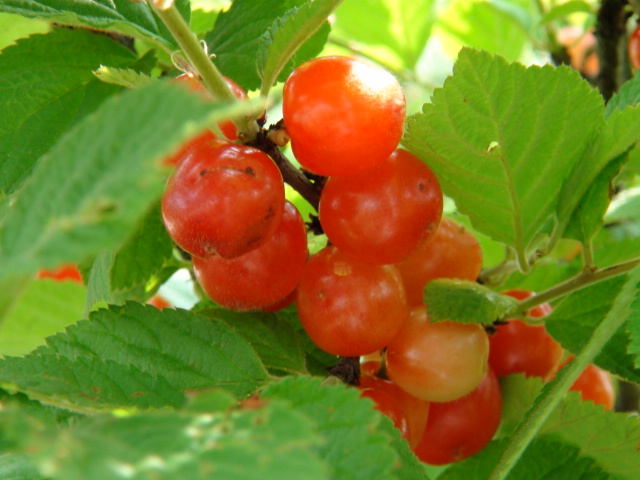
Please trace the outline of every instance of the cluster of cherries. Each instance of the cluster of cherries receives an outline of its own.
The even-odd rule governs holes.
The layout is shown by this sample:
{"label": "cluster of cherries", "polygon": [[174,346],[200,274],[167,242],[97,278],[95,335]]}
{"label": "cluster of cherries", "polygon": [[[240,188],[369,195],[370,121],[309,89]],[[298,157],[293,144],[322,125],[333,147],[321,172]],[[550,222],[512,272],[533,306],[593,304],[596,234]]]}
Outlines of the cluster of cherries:
{"label": "cluster of cherries", "polygon": [[[437,178],[427,165],[399,146],[405,119],[405,98],[399,82],[387,72],[346,57],[323,57],[307,62],[296,69],[283,86],[283,115],[294,156],[305,170],[327,178],[320,197],[318,212],[320,223],[330,243],[309,257],[305,223],[294,205],[285,200],[283,176],[271,158],[259,149],[235,143],[236,131],[228,121],[219,126],[226,139],[221,139],[208,130],[187,144],[168,161],[176,165],[162,199],[162,213],[171,239],[192,256],[195,275],[202,288],[215,303],[237,310],[275,310],[295,300],[300,320],[309,337],[323,350],[341,357],[362,357],[360,385],[362,395],[373,399],[378,409],[390,417],[422,460],[431,464],[446,464],[468,457],[483,448],[494,435],[500,422],[502,405],[497,377],[519,372],[548,379],[556,372],[565,352],[540,326],[531,326],[514,319],[489,336],[481,325],[450,322],[431,323],[423,299],[423,286],[435,278],[477,279],[482,265],[482,252],[476,239],[460,225],[442,215],[443,197]],[[550,313],[547,304],[529,312],[535,318]],[[194,89],[204,90],[191,76],[178,77]],[[532,292],[512,291],[506,293],[522,299]],[[230,84],[236,96],[243,97],[246,93]]]}

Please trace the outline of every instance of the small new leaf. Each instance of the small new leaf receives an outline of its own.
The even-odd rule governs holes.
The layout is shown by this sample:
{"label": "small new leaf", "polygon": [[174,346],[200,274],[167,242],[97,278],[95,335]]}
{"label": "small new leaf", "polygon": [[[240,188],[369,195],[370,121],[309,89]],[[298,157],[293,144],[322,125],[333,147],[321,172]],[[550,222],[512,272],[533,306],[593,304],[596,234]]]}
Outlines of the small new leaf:
{"label": "small new leaf", "polygon": [[430,321],[435,323],[448,320],[463,323],[476,323],[488,325],[504,317],[506,313],[517,306],[517,300],[509,296],[502,295],[478,283],[464,280],[448,279],[431,280],[426,286],[424,298]]}
{"label": "small new leaf", "polygon": [[150,76],[136,71],[132,69],[115,68],[102,65],[92,73],[103,82],[128,88],[132,88],[138,86],[147,84],[154,81]]}

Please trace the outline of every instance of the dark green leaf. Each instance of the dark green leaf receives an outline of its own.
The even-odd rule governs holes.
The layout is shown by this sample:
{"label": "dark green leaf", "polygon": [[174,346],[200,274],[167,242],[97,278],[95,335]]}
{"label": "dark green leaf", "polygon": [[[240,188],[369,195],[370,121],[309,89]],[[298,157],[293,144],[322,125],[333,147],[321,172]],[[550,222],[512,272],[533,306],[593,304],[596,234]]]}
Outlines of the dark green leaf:
{"label": "dark green leaf", "polygon": [[502,58],[463,48],[454,69],[454,73],[434,95],[432,104],[425,104],[422,113],[409,118],[403,144],[427,163],[436,173],[445,193],[454,199],[459,210],[469,216],[474,228],[514,248],[522,264],[532,241],[556,209],[563,181],[581,157],[587,143],[602,120],[603,107],[601,97],[570,68],[532,67],[506,63]]}
{"label": "dark green leaf", "polygon": [[462,323],[471,323],[490,324],[503,317],[506,312],[517,305],[517,300],[511,297],[503,295],[475,282],[451,279],[441,279],[428,282],[425,291],[424,299],[427,306],[430,321],[435,322],[451,320]]}
{"label": "dark green leaf", "polygon": [[87,284],[87,295],[85,303],[85,309],[82,318],[87,318],[90,312],[98,306],[104,307],[108,304],[113,302],[109,277],[110,270],[114,257],[113,253],[109,251],[105,251],[97,256],[90,271]]}
{"label": "dark green leaf", "polygon": [[122,407],[137,407],[142,408],[172,406],[177,407],[184,403],[182,392],[171,387],[165,379],[142,371],[134,367],[95,357],[66,357],[43,350],[38,353],[22,357],[7,357],[0,360],[0,385],[6,388],[24,393],[33,399],[48,404],[80,411],[89,412]]}
{"label": "dark green leaf", "polygon": [[[261,92],[265,95],[277,80],[284,82],[296,66],[314,56],[326,41],[330,30],[327,18],[342,0],[322,0],[307,3],[299,7],[293,8],[287,12],[285,16],[276,19],[269,29],[261,38],[257,54],[257,64],[262,80]],[[313,42],[304,43],[313,36]]]}
{"label": "dark green leaf", "polygon": [[[558,304],[552,313],[546,320],[545,324],[548,331],[566,349],[572,353],[578,353],[595,328],[605,317],[613,305],[615,299],[624,285],[627,279],[625,275],[621,275],[575,292]],[[611,339],[594,361],[597,365],[629,381],[640,383],[640,371],[635,364],[635,356],[627,352],[630,337],[623,326]],[[637,313],[630,320],[630,324],[637,324],[640,320]]]}
{"label": "dark green leaf", "polygon": [[[281,17],[286,17],[291,9],[306,4],[309,0],[283,0],[276,2],[269,0],[236,0],[228,10],[218,15],[214,29],[205,38],[210,52],[216,54],[215,63],[224,75],[232,79],[247,90],[256,90],[262,85],[261,74],[256,64],[256,52],[265,46],[263,36],[271,29],[275,22],[279,26]],[[301,62],[318,54],[324,45],[323,34],[326,39],[326,31],[321,31],[316,34],[296,57],[296,62]],[[296,65],[288,64],[287,69]]]}
{"label": "dark green leaf", "polygon": [[[534,440],[520,460],[506,478],[508,480],[605,480],[611,477],[595,466],[593,460],[579,456],[579,449],[547,438]],[[480,453],[460,463],[452,465],[437,480],[486,480],[497,463],[506,445],[505,441],[491,443]]]}
{"label": "dark green leaf", "polygon": [[57,29],[46,35],[38,35],[19,41],[17,45],[5,49],[0,56],[0,102],[5,113],[0,118],[0,194],[14,191],[29,174],[39,157],[48,150],[68,128],[97,107],[100,102],[117,91],[116,87],[105,85],[95,79],[91,72],[102,64],[115,67],[130,65],[136,58],[132,52],[106,36],[81,30]]}
{"label": "dark green leaf", "polygon": [[132,365],[144,372],[162,375],[173,388],[181,390],[218,387],[223,388],[240,398],[251,393],[264,384],[269,378],[257,355],[242,336],[222,322],[179,309],[165,309],[160,311],[154,307],[130,302],[121,307],[111,306],[109,310],[102,309],[92,313],[87,321],[83,321],[67,328],[66,332],[47,339],[48,346],[39,348],[36,352],[41,354],[51,352],[71,358],[79,356],[112,360],[121,364]]}
{"label": "dark green leaf", "polygon": [[[144,1],[118,0],[94,0],[90,1],[62,0],[4,0],[0,5],[0,12],[14,13],[26,17],[42,19],[62,24],[112,31],[126,35],[137,36],[160,43],[169,48],[177,48],[176,43],[164,25],[152,11],[148,3]],[[176,0],[175,3],[188,24],[189,20],[190,4],[189,0]]]}
{"label": "dark green leaf", "polygon": [[[637,446],[640,442],[640,419],[623,413],[604,412],[602,406],[596,405],[589,401],[582,401],[579,392],[569,392],[539,431],[542,438],[554,438],[579,449],[580,456],[594,460],[597,466],[614,478],[622,480],[633,480],[640,466],[640,455],[637,451]],[[508,436],[534,402],[543,386],[542,382],[535,378],[525,379],[523,375],[514,375],[502,380],[501,385],[504,400],[502,434]]]}
{"label": "dark green leaf", "polygon": [[223,322],[245,338],[252,346],[264,365],[271,374],[278,375],[296,373],[307,373],[303,344],[300,336],[290,324],[276,315],[262,312],[237,312],[219,307],[215,307],[200,312],[217,321]]}
{"label": "dark green leaf", "polygon": [[164,264],[172,256],[173,243],[165,229],[160,210],[160,205],[157,203],[152,205],[140,223],[121,247],[116,253],[110,274],[111,286],[112,290],[124,290],[139,286],[143,286],[155,275],[161,270]]}
{"label": "dark green leaf", "polygon": [[287,400],[295,410],[304,414],[315,421],[317,431],[326,438],[326,443],[317,447],[318,455],[332,467],[330,478],[337,480],[387,480],[392,478],[396,454],[390,445],[390,437],[374,429],[382,418],[374,409],[366,407],[366,403],[359,396],[358,390],[340,385],[323,385],[320,379],[305,377],[289,377],[279,382],[268,386],[262,393],[261,398]]}

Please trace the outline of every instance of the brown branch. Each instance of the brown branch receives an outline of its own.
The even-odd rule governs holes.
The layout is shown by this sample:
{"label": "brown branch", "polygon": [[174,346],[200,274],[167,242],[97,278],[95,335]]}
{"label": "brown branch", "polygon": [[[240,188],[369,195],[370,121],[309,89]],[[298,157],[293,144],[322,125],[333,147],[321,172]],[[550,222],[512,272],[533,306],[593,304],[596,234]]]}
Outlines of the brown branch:
{"label": "brown branch", "polygon": [[597,16],[597,22],[595,30],[595,34],[598,39],[599,50],[600,72],[598,80],[598,88],[607,102],[619,88],[624,81],[624,55],[626,55],[626,46],[625,42],[626,24],[629,14],[626,8],[629,0],[602,0]]}

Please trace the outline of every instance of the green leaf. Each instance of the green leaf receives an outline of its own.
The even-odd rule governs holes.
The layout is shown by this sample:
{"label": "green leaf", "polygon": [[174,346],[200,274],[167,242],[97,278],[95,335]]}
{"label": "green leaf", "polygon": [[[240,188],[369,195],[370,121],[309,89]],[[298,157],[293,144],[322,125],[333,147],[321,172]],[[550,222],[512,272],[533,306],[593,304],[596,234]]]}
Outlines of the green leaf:
{"label": "green leaf", "polygon": [[[140,37],[159,43],[168,48],[176,49],[177,45],[166,28],[152,11],[147,2],[133,2],[129,0],[98,0],[90,1],[58,0],[4,0],[0,5],[0,12],[11,13],[31,18],[37,18],[61,24],[92,28],[120,33],[126,35]],[[189,23],[189,0],[176,0],[175,3],[185,19]]]}
{"label": "green leaf", "polygon": [[526,255],[532,241],[556,209],[562,184],[582,155],[589,139],[594,135],[603,111],[601,98],[577,73],[565,67],[525,67],[519,64],[507,64],[502,58],[463,48],[454,69],[454,73],[434,95],[432,104],[425,104],[423,113],[409,117],[404,145],[421,158],[434,170],[446,194],[454,199],[459,210],[469,216],[474,227],[479,231],[514,248],[522,265],[526,264]]}
{"label": "green leaf", "polygon": [[[292,14],[290,10],[308,3],[308,0],[283,0],[276,2],[269,0],[235,0],[227,11],[219,13],[213,31],[206,35],[205,40],[211,53],[215,54],[215,63],[224,75],[232,79],[248,91],[260,88],[262,83],[261,74],[256,65],[256,52],[265,47],[266,40],[262,37],[273,27],[276,31],[282,21],[277,19],[286,17]],[[320,53],[326,39],[326,31],[321,30],[309,40],[308,44],[302,47],[295,59],[296,63],[309,59]],[[313,3],[332,3],[336,0],[321,0]],[[296,64],[288,64],[287,69],[297,66]],[[274,50],[274,55],[281,53]]]}
{"label": "green leaf", "polygon": [[117,91],[115,87],[101,84],[90,73],[101,64],[117,67],[129,65],[137,58],[132,52],[108,37],[83,30],[56,29],[47,35],[35,35],[3,50],[0,56],[0,102],[5,112],[11,112],[0,117],[0,194],[13,192],[29,174],[39,157],[48,150],[68,128],[97,107],[100,102]]}
{"label": "green leaf", "polygon": [[[605,480],[611,477],[593,465],[593,461],[587,458],[580,457],[578,449],[554,440],[546,439],[536,439],[525,452],[520,461],[505,479],[510,480]],[[497,463],[506,445],[505,441],[493,442],[478,454],[462,462],[454,464],[438,477],[438,480],[486,480]]]}
{"label": "green leaf", "polygon": [[62,330],[82,317],[86,288],[73,282],[58,282],[47,279],[30,282],[8,312],[0,326],[0,354],[9,355],[24,355],[38,346],[44,344],[45,338]]}
{"label": "green leaf", "polygon": [[594,12],[590,4],[583,0],[571,0],[564,3],[553,6],[548,12],[544,14],[539,23],[542,25],[547,24],[571,15],[575,13],[586,13],[593,14]]}
{"label": "green leaf", "polygon": [[640,187],[636,187],[630,189],[624,190],[617,195],[612,202],[606,214],[605,219],[606,223],[612,223],[630,221],[636,221],[640,220]]}
{"label": "green leaf", "polygon": [[106,307],[106,305],[113,302],[109,277],[109,273],[114,257],[113,253],[109,251],[105,251],[98,255],[93,264],[89,274],[87,285],[87,294],[85,302],[85,309],[82,318],[87,318],[90,312],[98,307]]}
{"label": "green leaf", "polygon": [[383,415],[379,428],[386,433],[392,438],[392,445],[396,452],[400,460],[400,465],[396,467],[395,474],[399,480],[430,480],[425,471],[424,464],[419,460],[411,449],[408,442],[402,438],[399,430],[394,426],[392,421],[387,417]]}
{"label": "green leaf", "polygon": [[624,83],[620,89],[609,101],[606,106],[605,112],[607,117],[611,115],[616,111],[622,111],[629,107],[636,106],[640,101],[640,76],[635,76]]}
{"label": "green leaf", "polygon": [[400,66],[410,70],[414,69],[430,37],[432,28],[436,20],[436,2],[432,0],[401,1],[393,0],[362,0],[357,2],[349,1],[344,2],[335,12],[335,34],[344,41],[357,42],[366,46],[384,47],[395,55]]}
{"label": "green leaf", "polygon": [[152,202],[160,197],[166,181],[161,159],[211,122],[228,116],[234,107],[214,106],[168,82],[156,82],[147,86],[127,91],[104,102],[94,114],[86,118],[64,137],[37,165],[29,179],[16,194],[0,226],[0,279],[31,272],[41,267],[50,268],[64,261],[75,262],[97,254],[105,249],[117,248]]}
{"label": "green leaf", "polygon": [[[601,217],[606,211],[610,197],[611,180],[618,172],[622,164],[626,159],[629,150],[640,137],[640,108],[631,107],[621,111],[616,109],[607,119],[606,123],[575,167],[562,186],[560,197],[557,208],[557,217],[559,221],[556,236],[562,233],[569,234],[576,230],[580,231],[583,226],[573,227],[567,233],[563,228],[576,220],[576,215],[584,220],[585,215],[590,216],[587,220],[587,240],[594,234],[596,229],[601,225]],[[582,204],[586,205],[583,212],[579,211]]]}
{"label": "green leaf", "polygon": [[505,313],[517,305],[517,300],[511,297],[503,295],[475,282],[452,279],[440,279],[428,282],[425,291],[424,299],[428,309],[429,318],[430,322],[449,321],[454,321],[462,323],[471,323],[490,324],[503,317]]}
{"label": "green leaf", "polygon": [[81,356],[110,360],[135,367],[151,374],[164,376],[171,387],[180,390],[220,387],[240,398],[246,396],[265,384],[269,377],[252,348],[240,334],[222,322],[179,309],[165,309],[160,311],[154,307],[130,302],[121,307],[113,306],[93,312],[87,321],[82,321],[67,328],[66,332],[47,339],[48,346],[35,351],[40,354],[51,352],[70,358]]}
{"label": "green leaf", "polygon": [[46,22],[26,18],[15,15],[2,13],[0,16],[0,50],[12,44],[18,39],[27,37],[34,34],[42,34],[47,33],[50,29],[50,25]]}
{"label": "green leaf", "polygon": [[172,257],[173,243],[167,233],[162,219],[159,202],[152,205],[140,223],[116,253],[110,274],[110,281],[112,290],[124,290],[147,284],[153,276],[158,274],[166,261]]}
{"label": "green leaf", "polygon": [[[278,79],[283,83],[296,66],[314,56],[316,44],[323,45],[327,40],[330,29],[327,19],[336,7],[343,0],[321,0],[307,3],[288,11],[285,16],[276,19],[267,32],[263,33],[257,53],[257,66],[262,78],[261,93],[265,96]],[[304,43],[313,36],[313,43],[307,44]]]}
{"label": "green leaf", "polygon": [[[640,442],[640,419],[623,413],[605,412],[602,406],[596,405],[589,401],[582,401],[579,392],[569,392],[544,425],[540,431],[541,438],[555,439],[579,449],[580,456],[594,460],[599,467],[613,478],[624,480],[634,480],[640,465],[640,455],[637,451],[637,446]],[[501,384],[504,399],[502,433],[506,436],[521,421],[523,416],[534,402],[544,384],[537,378],[526,379],[521,375],[513,375],[504,379]]]}
{"label": "green leaf", "polygon": [[211,480],[215,479],[242,480],[253,478],[264,480],[321,480],[327,478],[327,466],[312,449],[323,440],[315,433],[312,421],[299,413],[292,411],[280,402],[272,402],[261,409],[220,413],[145,412],[122,417],[107,415],[91,417],[76,423],[64,431],[52,430],[38,432],[26,421],[31,428],[27,433],[29,442],[25,448],[32,460],[49,478],[63,480],[120,480],[124,478],[166,480],[187,479]]}
{"label": "green leaf", "polygon": [[35,466],[26,455],[2,454],[4,455],[0,455],[0,480],[43,480]]}
{"label": "green leaf", "polygon": [[0,360],[0,387],[24,393],[32,399],[48,404],[83,412],[91,412],[122,407],[133,407],[144,408],[169,406],[178,407],[184,403],[184,398],[181,392],[171,387],[164,378],[141,371],[134,367],[95,357],[77,357],[71,358],[43,351],[23,357],[6,357]]}
{"label": "green leaf", "polygon": [[640,369],[640,293],[634,301],[631,306],[635,314],[631,321],[627,324],[626,329],[630,339],[630,343],[628,347],[628,353],[635,356],[635,365],[636,369]]}
{"label": "green leaf", "polygon": [[602,226],[604,222],[604,216],[610,204],[614,189],[613,184],[614,179],[620,172],[623,165],[628,159],[628,151],[626,151],[616,157],[606,165],[585,193],[573,213],[567,225],[564,236],[568,238],[574,238],[586,244],[592,240],[595,235]]}
{"label": "green leaf", "polygon": [[[546,319],[545,326],[553,338],[560,342],[563,347],[573,354],[577,354],[596,328],[605,317],[613,306],[615,300],[627,280],[627,276],[621,275],[575,292],[560,302]],[[640,383],[640,369],[636,368],[634,355],[630,354],[627,349],[630,340],[627,332],[623,326],[609,341],[601,352],[595,359],[594,363],[620,377],[629,381]],[[636,325],[640,320],[637,311],[628,322],[632,325]]]}
{"label": "green leaf", "polygon": [[290,324],[276,315],[262,312],[238,312],[218,307],[214,307],[198,312],[218,321],[223,322],[248,341],[271,374],[278,375],[296,373],[307,373],[304,348],[300,336]]}
{"label": "green leaf", "polygon": [[531,33],[534,29],[533,21],[535,14],[532,10],[532,3],[526,0],[493,0],[489,2],[470,2],[462,0],[458,0],[450,3],[447,9],[440,13],[438,26],[456,39],[460,47],[465,46],[492,52],[505,58],[510,61],[518,61],[521,57],[525,46],[531,39]]}
{"label": "green leaf", "polygon": [[362,480],[391,479],[396,455],[390,444],[389,437],[375,429],[381,418],[380,414],[373,409],[365,407],[366,402],[360,398],[358,390],[340,385],[323,385],[320,379],[305,377],[288,377],[281,381],[270,385],[261,393],[261,398],[288,401],[295,410],[304,414],[315,421],[317,432],[327,439],[325,443],[317,447],[317,453],[333,468],[329,478],[337,480]]}

